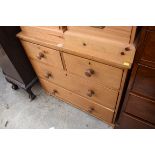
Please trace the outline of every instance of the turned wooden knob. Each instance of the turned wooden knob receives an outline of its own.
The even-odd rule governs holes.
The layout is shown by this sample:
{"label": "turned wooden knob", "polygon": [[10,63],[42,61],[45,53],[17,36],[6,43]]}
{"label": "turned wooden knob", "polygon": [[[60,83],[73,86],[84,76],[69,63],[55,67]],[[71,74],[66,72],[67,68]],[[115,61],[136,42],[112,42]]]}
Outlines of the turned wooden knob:
{"label": "turned wooden knob", "polygon": [[52,74],[48,72],[46,72],[45,75],[45,76],[48,80],[51,76],[52,78]]}
{"label": "turned wooden knob", "polygon": [[91,97],[96,93],[92,90],[88,90],[87,95],[87,96]]}
{"label": "turned wooden knob", "polygon": [[95,110],[93,107],[89,107],[88,112],[91,113]]}
{"label": "turned wooden knob", "polygon": [[125,52],[126,52],[129,51],[130,51],[130,47],[126,47],[124,50],[126,51],[124,52],[125,51],[123,51],[119,54],[124,55],[125,55]]}
{"label": "turned wooden knob", "polygon": [[90,76],[93,75],[95,73],[93,69],[88,69],[85,71],[85,75],[88,77],[92,77]]}
{"label": "turned wooden knob", "polygon": [[40,52],[39,52],[37,56],[37,57],[39,60],[44,57],[44,54]]}
{"label": "turned wooden knob", "polygon": [[55,89],[53,89],[52,94],[53,95],[54,95],[59,92]]}
{"label": "turned wooden knob", "polygon": [[130,51],[130,47],[126,47],[125,50],[126,51]]}
{"label": "turned wooden knob", "polygon": [[125,53],[123,52],[121,52],[121,55],[125,55]]}
{"label": "turned wooden knob", "polygon": [[83,46],[86,46],[88,44],[84,43],[83,42]]}

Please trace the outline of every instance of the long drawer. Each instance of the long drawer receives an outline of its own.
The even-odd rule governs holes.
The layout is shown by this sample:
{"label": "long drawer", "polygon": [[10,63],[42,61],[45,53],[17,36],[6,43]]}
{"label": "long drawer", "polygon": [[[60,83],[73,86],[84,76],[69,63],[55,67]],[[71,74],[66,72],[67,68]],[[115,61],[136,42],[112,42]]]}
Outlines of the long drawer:
{"label": "long drawer", "polygon": [[120,87],[123,71],[124,70],[120,69],[107,65],[103,64],[93,61],[83,58],[76,56],[75,56],[68,54],[63,53],[64,58],[66,67],[68,72],[74,73],[81,76],[85,78],[91,83],[95,85],[98,81],[98,83],[103,83],[105,86],[116,89],[118,90]]}
{"label": "long drawer", "polygon": [[67,31],[64,34],[64,49],[65,49],[69,51],[73,51],[79,54],[80,55],[87,55],[91,58],[98,60],[99,58],[106,63],[121,67],[122,68],[130,68],[133,61],[134,56],[135,52],[135,47],[132,45],[119,42],[116,40],[111,40],[106,38],[93,36],[89,35],[86,35],[82,33],[79,33]]}
{"label": "long drawer", "polygon": [[84,34],[88,34],[94,36],[104,37],[112,39],[118,40],[125,43],[129,43],[131,34],[132,28],[131,26],[69,26],[67,27],[69,31],[79,32]]}
{"label": "long drawer", "polygon": [[150,129],[155,128],[155,126],[151,125],[153,124],[147,123],[141,120],[131,116],[125,113],[122,113],[121,116],[119,123],[120,123],[119,128],[124,129]]}
{"label": "long drawer", "polygon": [[94,101],[100,104],[109,108],[113,109],[115,108],[118,95],[118,92],[114,90],[110,89],[106,87],[101,84],[90,83],[87,79],[81,77],[74,74],[68,73],[65,71],[56,69],[56,68],[42,64],[36,61],[32,60],[31,61],[33,67],[36,72],[40,77],[45,79],[49,81],[57,84],[75,93]]}
{"label": "long drawer", "polygon": [[29,57],[39,61],[40,62],[42,62],[48,65],[49,65],[62,69],[63,67],[60,55],[60,52],[53,49],[48,48],[35,44],[25,41],[21,41],[26,53],[28,56]]}
{"label": "long drawer", "polygon": [[44,89],[49,93],[47,94],[53,95],[60,98],[65,101],[66,101],[79,108],[87,112],[92,115],[96,116],[96,117],[101,119],[109,123],[112,123],[112,120],[114,111],[97,104],[94,102],[84,98],[65,89],[47,81],[42,79],[40,79],[41,84]]}
{"label": "long drawer", "polygon": [[151,123],[155,124],[155,101],[133,94],[130,94],[128,98],[128,99],[125,111],[126,112],[138,117],[143,119]]}

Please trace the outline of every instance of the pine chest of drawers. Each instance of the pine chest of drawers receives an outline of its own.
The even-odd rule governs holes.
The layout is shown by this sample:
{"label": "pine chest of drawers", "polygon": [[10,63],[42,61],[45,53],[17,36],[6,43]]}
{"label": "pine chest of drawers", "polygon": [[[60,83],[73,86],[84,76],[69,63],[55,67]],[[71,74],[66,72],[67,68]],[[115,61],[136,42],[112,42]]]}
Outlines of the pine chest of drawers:
{"label": "pine chest of drawers", "polygon": [[85,27],[79,26],[75,27],[71,26],[67,27],[63,26],[52,26],[44,27],[36,26],[34,27],[21,27],[22,31],[17,35],[20,39],[26,53],[30,60],[35,71],[39,78],[41,84],[48,94],[57,97],[70,104],[112,125],[113,125],[119,104],[123,89],[128,69],[130,69],[132,64],[135,52],[135,48],[133,44],[136,28],[134,27],[121,27],[89,26]]}

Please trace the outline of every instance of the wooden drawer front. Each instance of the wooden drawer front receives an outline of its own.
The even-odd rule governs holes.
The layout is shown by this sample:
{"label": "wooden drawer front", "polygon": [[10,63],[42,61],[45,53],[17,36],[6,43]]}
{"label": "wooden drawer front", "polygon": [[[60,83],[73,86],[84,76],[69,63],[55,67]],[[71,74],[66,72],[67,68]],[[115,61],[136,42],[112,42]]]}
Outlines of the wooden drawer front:
{"label": "wooden drawer front", "polygon": [[21,26],[21,28],[24,33],[25,34],[31,36],[38,37],[36,38],[40,37],[39,38],[41,37],[43,39],[47,39],[49,38],[50,40],[51,36],[54,36],[63,37],[63,30],[59,28],[61,27],[57,26]]}
{"label": "wooden drawer front", "polygon": [[79,33],[72,32],[66,31],[64,34],[64,48],[67,50],[76,52],[79,54],[87,56],[92,59],[96,59],[96,60],[104,62],[109,64],[116,65],[123,68],[130,68],[133,61],[134,56],[135,52],[135,47],[132,45],[121,43],[117,41],[107,39],[107,38],[96,37]]}
{"label": "wooden drawer front", "polygon": [[155,128],[155,126],[153,126],[153,125],[140,120],[141,119],[138,119],[129,115],[125,113],[122,113],[121,116],[119,124],[119,127],[123,129],[150,129]]}
{"label": "wooden drawer front", "polygon": [[150,62],[155,63],[155,32],[147,32],[147,33],[144,45],[144,51],[142,57],[142,59]]}
{"label": "wooden drawer front", "polygon": [[80,77],[73,74],[67,74],[66,79],[65,81],[60,80],[62,81],[58,82],[67,89],[72,91],[82,96],[99,103],[100,104],[109,108],[113,109],[115,108],[118,95],[118,92],[111,89],[105,87],[101,85],[96,83],[97,84],[92,84],[86,79]]}
{"label": "wooden drawer front", "polygon": [[44,47],[39,45],[24,41],[21,41],[24,48],[28,57],[38,60],[40,62],[42,62],[46,64],[54,66],[62,69],[63,68],[61,59],[59,51],[58,51]]}
{"label": "wooden drawer front", "polygon": [[133,95],[135,94],[130,94],[128,100],[127,105],[125,111],[136,116],[141,118],[145,120],[155,124],[155,101],[150,100],[139,96]]}
{"label": "wooden drawer front", "polygon": [[66,73],[65,71],[56,69],[56,68],[50,66],[45,64],[41,63],[40,62],[33,59],[30,59],[32,65],[37,75],[42,78],[48,81],[53,82],[60,85],[64,85],[63,82],[64,84],[67,79],[66,78],[65,72]]}
{"label": "wooden drawer front", "polygon": [[95,36],[104,37],[112,39],[118,40],[125,43],[129,43],[131,34],[132,28],[131,26],[69,26],[67,27],[69,31],[73,31],[87,34]]}
{"label": "wooden drawer front", "polygon": [[106,65],[99,63],[97,63],[97,62],[82,58],[68,54],[64,54],[66,53],[63,54],[67,70],[68,71],[72,73],[74,73],[81,76],[85,78],[91,83],[95,85],[97,83],[95,82],[102,83],[105,85],[105,86],[116,89],[118,90],[120,87],[120,85],[122,77],[123,70]]}
{"label": "wooden drawer front", "polygon": [[154,100],[155,100],[155,69],[149,68],[150,67],[139,66],[137,72],[135,80],[133,86],[132,91],[136,92],[137,93],[150,98]]}
{"label": "wooden drawer front", "polygon": [[111,110],[95,103],[95,102],[88,100],[82,97],[67,90],[56,85],[52,83],[47,82],[46,80],[40,79],[41,84],[46,91],[50,94],[60,98],[63,100],[68,102],[84,111],[88,112],[88,113],[97,117],[107,122],[112,123],[113,113],[115,113]]}
{"label": "wooden drawer front", "polygon": [[[42,64],[31,60],[31,62],[37,74],[42,78],[44,78],[44,79],[57,84],[75,93],[94,101],[99,103],[100,104],[109,108],[114,109],[115,107],[118,95],[118,92],[111,89],[109,89],[99,84],[92,84],[86,79],[80,77],[73,74],[68,73],[64,71],[59,70],[53,67]],[[46,77],[47,73],[51,75],[47,79]],[[93,93],[94,91],[94,95]]]}
{"label": "wooden drawer front", "polygon": [[139,53],[140,57],[141,63],[154,67],[155,67],[155,32],[153,31],[146,31],[145,36],[145,37],[141,43],[140,48],[139,47],[137,52]]}

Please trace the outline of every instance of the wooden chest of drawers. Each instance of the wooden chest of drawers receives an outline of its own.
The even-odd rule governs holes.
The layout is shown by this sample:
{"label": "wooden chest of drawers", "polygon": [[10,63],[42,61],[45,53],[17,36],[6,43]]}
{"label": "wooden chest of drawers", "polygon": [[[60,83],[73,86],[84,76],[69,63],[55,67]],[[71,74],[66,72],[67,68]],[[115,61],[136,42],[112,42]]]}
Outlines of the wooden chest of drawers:
{"label": "wooden chest of drawers", "polygon": [[135,48],[133,43],[136,27],[69,27],[40,27],[36,27],[21,27],[22,31],[17,35],[20,39],[27,55],[28,55],[34,69],[40,80],[42,86],[48,94],[57,97],[86,112],[112,125],[113,125],[117,111],[128,69],[131,67],[135,52]]}

